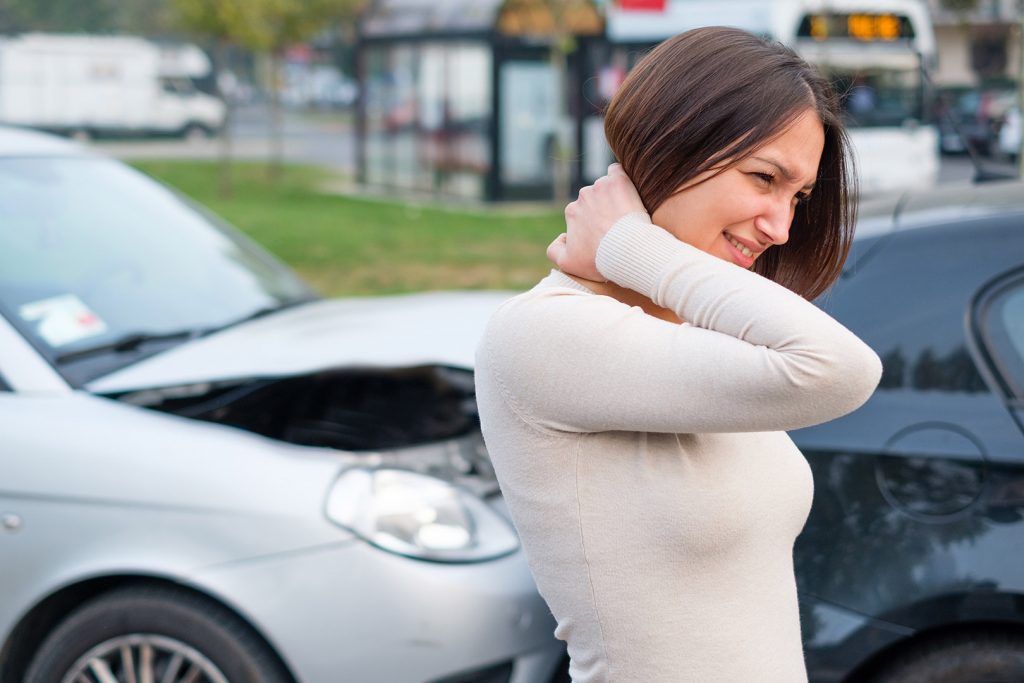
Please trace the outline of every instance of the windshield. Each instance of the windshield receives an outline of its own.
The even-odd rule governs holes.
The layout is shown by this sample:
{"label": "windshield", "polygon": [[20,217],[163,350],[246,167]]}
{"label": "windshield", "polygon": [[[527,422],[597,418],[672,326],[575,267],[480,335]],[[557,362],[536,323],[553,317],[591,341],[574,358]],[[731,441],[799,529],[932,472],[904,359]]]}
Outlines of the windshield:
{"label": "windshield", "polygon": [[[310,299],[313,293],[286,268],[241,235],[185,203],[171,191],[117,161],[87,158],[0,158],[0,310],[75,386],[194,336],[263,311]],[[159,349],[140,344],[151,336]],[[88,353],[106,347],[105,353]],[[132,344],[120,343],[134,336]]]}
{"label": "windshield", "polygon": [[898,127],[912,121],[919,123],[923,121],[923,81],[919,70],[911,68],[896,68],[870,67],[855,69],[821,66],[822,71],[828,75],[840,97],[845,124],[851,128]]}

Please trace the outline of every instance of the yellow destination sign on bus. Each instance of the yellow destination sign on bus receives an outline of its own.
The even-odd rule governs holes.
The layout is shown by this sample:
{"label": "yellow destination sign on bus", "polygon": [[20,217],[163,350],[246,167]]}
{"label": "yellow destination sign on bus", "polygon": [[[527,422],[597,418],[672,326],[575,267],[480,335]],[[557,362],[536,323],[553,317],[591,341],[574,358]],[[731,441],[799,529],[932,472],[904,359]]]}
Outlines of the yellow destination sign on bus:
{"label": "yellow destination sign on bus", "polygon": [[889,13],[823,13],[805,15],[797,31],[797,38],[812,38],[819,41],[831,39],[852,39],[865,42],[890,41],[914,38],[913,27],[907,17]]}

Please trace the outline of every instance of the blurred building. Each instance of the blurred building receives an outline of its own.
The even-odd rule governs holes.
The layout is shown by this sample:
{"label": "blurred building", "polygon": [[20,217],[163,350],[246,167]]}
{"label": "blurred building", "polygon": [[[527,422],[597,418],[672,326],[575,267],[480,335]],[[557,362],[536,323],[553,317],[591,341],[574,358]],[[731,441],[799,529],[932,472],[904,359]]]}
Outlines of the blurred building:
{"label": "blurred building", "polygon": [[1011,84],[1019,78],[1020,62],[1019,49],[1020,3],[1016,0],[978,0],[974,10],[956,12],[949,10],[941,0],[929,0],[938,47],[938,63],[934,78],[937,86],[944,88],[965,88],[988,84]]}

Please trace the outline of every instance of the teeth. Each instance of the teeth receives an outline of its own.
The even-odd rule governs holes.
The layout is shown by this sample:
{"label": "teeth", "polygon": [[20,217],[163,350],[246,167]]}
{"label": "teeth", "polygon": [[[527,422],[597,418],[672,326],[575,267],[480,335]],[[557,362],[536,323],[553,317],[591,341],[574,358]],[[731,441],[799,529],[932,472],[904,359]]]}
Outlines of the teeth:
{"label": "teeth", "polygon": [[751,250],[735,240],[735,239],[728,235],[726,235],[727,238],[733,246],[735,246],[745,257],[750,257],[754,254]]}

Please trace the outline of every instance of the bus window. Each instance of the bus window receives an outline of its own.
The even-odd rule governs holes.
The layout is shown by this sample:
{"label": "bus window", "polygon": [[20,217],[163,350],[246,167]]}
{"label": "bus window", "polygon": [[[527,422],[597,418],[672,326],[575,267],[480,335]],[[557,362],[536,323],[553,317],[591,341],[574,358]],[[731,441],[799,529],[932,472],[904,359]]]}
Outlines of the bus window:
{"label": "bus window", "polygon": [[851,128],[866,127],[898,127],[910,121],[922,122],[923,118],[922,88],[919,74],[915,70],[876,69],[845,70],[835,69],[824,66],[823,70],[827,72],[840,96],[846,124]]}

